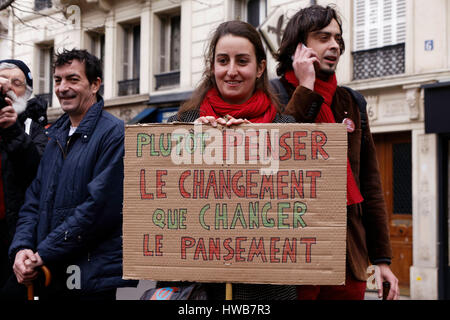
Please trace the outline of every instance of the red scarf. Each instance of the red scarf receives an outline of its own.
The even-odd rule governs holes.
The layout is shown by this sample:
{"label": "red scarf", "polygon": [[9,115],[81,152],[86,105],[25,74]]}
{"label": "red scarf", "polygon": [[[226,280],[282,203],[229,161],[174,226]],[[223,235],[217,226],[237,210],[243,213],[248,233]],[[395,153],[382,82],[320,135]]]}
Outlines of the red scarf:
{"label": "red scarf", "polygon": [[230,115],[237,119],[246,119],[253,123],[272,123],[277,113],[275,107],[265,93],[260,90],[255,92],[249,100],[242,104],[230,104],[224,101],[219,95],[217,89],[211,88],[207,93],[200,107],[200,116],[213,116],[217,118],[222,117],[226,115]]}
{"label": "red scarf", "polygon": [[[324,99],[324,101],[315,122],[318,123],[336,123],[331,107],[332,102],[337,86],[337,80],[335,74],[327,80],[329,81],[324,81],[317,78],[315,82],[314,91],[321,95]],[[362,202],[364,200],[357,185],[352,172],[349,160],[347,162],[347,205],[350,205]],[[296,87],[300,84],[299,83],[295,75],[294,71],[288,71],[285,75],[286,80]]]}

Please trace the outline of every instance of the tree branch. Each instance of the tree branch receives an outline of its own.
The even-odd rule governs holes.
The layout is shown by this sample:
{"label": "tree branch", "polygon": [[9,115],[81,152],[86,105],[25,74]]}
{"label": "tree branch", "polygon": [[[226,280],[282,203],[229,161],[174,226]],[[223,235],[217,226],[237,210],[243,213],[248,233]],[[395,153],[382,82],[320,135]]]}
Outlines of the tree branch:
{"label": "tree branch", "polygon": [[11,5],[15,0],[3,0],[5,1],[1,1],[0,4],[0,11],[5,9]]}

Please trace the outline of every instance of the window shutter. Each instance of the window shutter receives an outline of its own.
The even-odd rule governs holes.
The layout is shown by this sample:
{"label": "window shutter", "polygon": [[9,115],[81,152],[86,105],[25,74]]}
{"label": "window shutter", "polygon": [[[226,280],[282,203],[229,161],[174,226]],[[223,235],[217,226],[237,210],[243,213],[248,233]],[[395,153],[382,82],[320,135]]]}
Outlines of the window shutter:
{"label": "window shutter", "polygon": [[393,0],[383,0],[383,46],[386,46],[392,44],[393,40],[393,9],[392,4],[393,6]]}
{"label": "window shutter", "polygon": [[364,50],[366,46],[365,42],[366,40],[366,14],[367,8],[365,0],[355,0],[354,11],[354,51]]}
{"label": "window shutter", "polygon": [[406,0],[354,0],[354,51],[360,51],[389,46],[405,42],[406,38]]}
{"label": "window shutter", "polygon": [[396,7],[397,12],[396,31],[396,35],[397,39],[396,43],[405,43],[406,41],[406,0],[397,0]]}
{"label": "window shutter", "polygon": [[132,57],[133,70],[132,79],[136,79],[140,77],[140,31],[141,33],[140,25],[137,25],[133,27],[133,59]]}
{"label": "window shutter", "polygon": [[170,71],[179,70],[180,70],[180,56],[181,34],[181,29],[180,31],[181,23],[180,16],[175,16],[171,18],[171,28],[170,51]]}
{"label": "window shutter", "polygon": [[123,80],[127,80],[129,76],[129,30],[126,26],[124,29],[123,46]]}
{"label": "window shutter", "polygon": [[45,85],[45,74],[44,70],[45,66],[45,62],[44,53],[42,49],[41,49],[39,53],[39,93],[43,93]]}

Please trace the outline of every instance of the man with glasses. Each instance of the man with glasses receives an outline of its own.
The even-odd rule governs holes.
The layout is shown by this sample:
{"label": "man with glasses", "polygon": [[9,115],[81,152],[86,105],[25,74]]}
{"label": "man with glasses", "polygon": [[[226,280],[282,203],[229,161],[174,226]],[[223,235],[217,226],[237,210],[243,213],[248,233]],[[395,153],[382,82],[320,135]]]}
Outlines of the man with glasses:
{"label": "man with glasses", "polygon": [[18,284],[13,275],[12,262],[8,258],[8,249],[14,235],[19,211],[24,201],[25,192],[31,182],[35,177],[42,153],[48,140],[43,127],[47,123],[46,110],[46,105],[38,98],[31,99],[33,83],[31,73],[29,69],[23,61],[11,60],[0,60],[0,178],[0,299],[15,298],[19,295],[25,297],[24,286]]}

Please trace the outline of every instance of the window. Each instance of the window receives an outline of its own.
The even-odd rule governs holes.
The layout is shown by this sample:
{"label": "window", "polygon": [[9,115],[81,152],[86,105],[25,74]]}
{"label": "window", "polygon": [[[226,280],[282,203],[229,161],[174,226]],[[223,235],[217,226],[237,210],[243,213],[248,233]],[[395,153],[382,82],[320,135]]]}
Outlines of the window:
{"label": "window", "polygon": [[53,54],[54,50],[53,45],[43,45],[38,48],[38,80],[37,82],[38,86],[36,95],[44,99],[50,107],[52,105],[53,85],[52,73],[53,61]]}
{"label": "window", "polygon": [[245,21],[249,23],[255,27],[257,27],[263,22],[267,15],[267,9],[266,0],[236,0],[232,2],[232,19],[240,20]]}
{"label": "window", "polygon": [[51,8],[52,6],[52,1],[50,0],[35,0],[34,3],[34,9],[35,11],[39,11],[47,8]]}
{"label": "window", "polygon": [[[104,28],[100,28],[102,29],[98,29],[91,31],[88,32],[88,38],[89,44],[88,42],[87,47],[91,53],[100,59],[103,72],[104,72],[104,67],[105,67],[104,63],[105,57],[105,35]],[[104,90],[104,84],[102,80],[102,84],[100,88],[99,94],[103,96]]]}
{"label": "window", "polygon": [[175,13],[158,15],[160,24],[159,47],[159,73],[155,75],[156,85],[156,89],[172,87],[179,85],[180,79],[180,57],[181,35],[181,18],[179,12]]}
{"label": "window", "polygon": [[122,79],[119,83],[119,96],[139,94],[140,61],[140,24],[129,24],[122,26],[123,33],[122,60]]}
{"label": "window", "polygon": [[355,80],[386,76],[390,75],[401,74],[405,72],[405,52],[406,30],[406,0],[354,0],[353,56],[354,62],[353,74]]}

